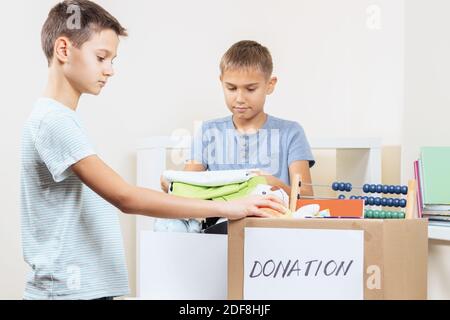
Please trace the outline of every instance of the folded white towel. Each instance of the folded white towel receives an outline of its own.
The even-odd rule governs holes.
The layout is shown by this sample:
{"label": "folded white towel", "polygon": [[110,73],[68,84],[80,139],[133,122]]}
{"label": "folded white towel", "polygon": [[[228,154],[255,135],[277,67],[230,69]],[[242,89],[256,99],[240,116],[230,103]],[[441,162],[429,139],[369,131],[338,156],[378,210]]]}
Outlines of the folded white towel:
{"label": "folded white towel", "polygon": [[251,169],[247,170],[233,170],[211,171],[203,171],[199,172],[187,171],[181,171],[167,170],[163,172],[163,178],[169,182],[180,182],[189,184],[193,185],[210,187],[221,186],[236,183],[241,183],[247,181],[251,178],[256,176],[259,169]]}

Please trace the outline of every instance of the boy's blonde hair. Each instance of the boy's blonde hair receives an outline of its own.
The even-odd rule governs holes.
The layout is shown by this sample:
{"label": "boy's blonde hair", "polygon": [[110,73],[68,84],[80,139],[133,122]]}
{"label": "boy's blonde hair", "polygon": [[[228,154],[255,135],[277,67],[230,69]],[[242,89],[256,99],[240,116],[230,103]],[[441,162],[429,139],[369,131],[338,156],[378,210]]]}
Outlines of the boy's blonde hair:
{"label": "boy's blonde hair", "polygon": [[273,64],[271,55],[268,49],[255,41],[248,40],[244,40],[236,43],[229,48],[223,56],[220,63],[220,69],[222,76],[226,70],[231,70],[242,69],[257,68],[265,74],[268,79],[271,76],[273,71]]}
{"label": "boy's blonde hair", "polygon": [[[127,36],[126,29],[113,16],[100,6],[92,1],[84,0],[65,0],[55,5],[50,11],[41,31],[41,40],[42,48],[50,65],[52,59],[55,42],[58,37],[65,36],[78,48],[85,42],[89,40],[93,32],[99,32],[106,29],[111,29],[119,36]],[[78,13],[80,17],[75,17],[76,20],[71,21],[74,13]]]}

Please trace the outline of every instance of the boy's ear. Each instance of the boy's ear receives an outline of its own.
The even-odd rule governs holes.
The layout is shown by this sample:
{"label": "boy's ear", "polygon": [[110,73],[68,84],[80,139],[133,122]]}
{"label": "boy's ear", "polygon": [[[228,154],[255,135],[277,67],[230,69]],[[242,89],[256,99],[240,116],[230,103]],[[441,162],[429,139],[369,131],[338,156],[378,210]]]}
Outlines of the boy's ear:
{"label": "boy's ear", "polygon": [[277,81],[277,77],[273,76],[274,77],[271,77],[268,83],[268,86],[267,95],[270,95],[274,91]]}
{"label": "boy's ear", "polygon": [[54,52],[54,56],[60,63],[64,63],[68,61],[70,47],[72,46],[70,40],[66,37],[60,37],[55,41]]}

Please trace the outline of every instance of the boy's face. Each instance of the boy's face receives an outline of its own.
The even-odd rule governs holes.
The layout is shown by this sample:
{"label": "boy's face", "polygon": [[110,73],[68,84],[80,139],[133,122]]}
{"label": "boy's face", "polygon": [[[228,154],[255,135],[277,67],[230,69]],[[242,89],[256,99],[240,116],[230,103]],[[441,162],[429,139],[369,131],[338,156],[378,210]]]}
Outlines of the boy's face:
{"label": "boy's face", "polygon": [[79,49],[70,44],[67,51],[67,60],[63,65],[64,74],[70,83],[72,87],[80,93],[86,93],[98,95],[107,82],[108,78],[114,74],[113,67],[113,60],[116,56],[117,48],[119,43],[119,39],[117,35],[113,30],[107,29],[98,32],[94,32],[89,40],[83,43]]}
{"label": "boy's face", "polygon": [[220,78],[222,85],[226,102],[228,109],[232,112],[235,119],[250,120],[259,114],[264,111],[265,97],[273,92],[277,79],[274,77],[269,78],[263,72],[256,68],[232,70],[228,70],[223,73]]}

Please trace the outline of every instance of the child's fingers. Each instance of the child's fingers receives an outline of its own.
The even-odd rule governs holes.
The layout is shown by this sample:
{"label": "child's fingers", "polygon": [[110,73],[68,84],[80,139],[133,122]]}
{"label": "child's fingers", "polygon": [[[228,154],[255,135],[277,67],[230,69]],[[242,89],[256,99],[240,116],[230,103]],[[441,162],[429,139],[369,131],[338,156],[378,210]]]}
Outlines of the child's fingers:
{"label": "child's fingers", "polygon": [[284,202],[278,197],[274,195],[267,195],[262,198],[265,199],[275,202],[276,202],[282,205],[284,205]]}
{"label": "child's fingers", "polygon": [[287,210],[286,209],[284,206],[284,205],[278,203],[267,199],[262,199],[256,203],[258,207],[263,207],[272,209],[281,213],[281,214],[285,214]]}
{"label": "child's fingers", "polygon": [[268,218],[273,217],[268,213],[266,212],[261,209],[257,208],[254,208],[251,212],[251,216],[263,218]]}

